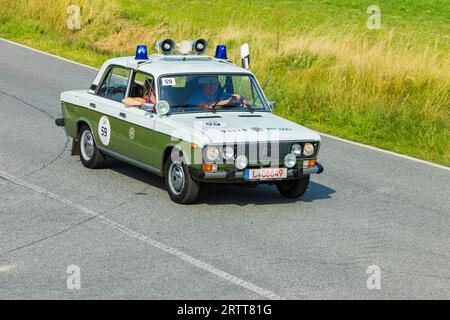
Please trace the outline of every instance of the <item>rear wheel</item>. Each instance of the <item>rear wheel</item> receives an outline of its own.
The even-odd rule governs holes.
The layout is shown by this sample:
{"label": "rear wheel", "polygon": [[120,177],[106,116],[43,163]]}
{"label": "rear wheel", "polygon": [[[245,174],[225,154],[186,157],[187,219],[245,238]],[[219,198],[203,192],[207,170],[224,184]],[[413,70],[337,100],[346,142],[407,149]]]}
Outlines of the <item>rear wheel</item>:
{"label": "rear wheel", "polygon": [[179,153],[175,148],[171,155],[166,162],[165,169],[165,185],[171,199],[175,202],[182,204],[189,204],[194,202],[198,199],[200,187],[199,182],[193,180],[189,172],[188,167],[180,151]]}
{"label": "rear wheel", "polygon": [[310,179],[310,175],[306,175],[308,176],[302,177],[301,179],[281,181],[276,184],[278,191],[284,196],[288,198],[297,198],[303,195],[306,191],[308,187]]}
{"label": "rear wheel", "polygon": [[83,165],[88,168],[93,169],[99,168],[103,167],[105,162],[106,156],[98,150],[94,140],[93,134],[90,129],[87,125],[83,125],[80,129],[79,140],[79,144],[78,146],[80,159]]}

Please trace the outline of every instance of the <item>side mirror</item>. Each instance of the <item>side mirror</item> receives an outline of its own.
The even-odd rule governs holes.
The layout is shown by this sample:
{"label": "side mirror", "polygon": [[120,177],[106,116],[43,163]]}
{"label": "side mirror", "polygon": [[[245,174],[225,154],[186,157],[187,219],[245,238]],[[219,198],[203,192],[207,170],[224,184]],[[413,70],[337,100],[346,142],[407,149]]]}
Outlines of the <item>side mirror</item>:
{"label": "side mirror", "polygon": [[276,106],[276,101],[272,100],[269,100],[268,103],[271,110],[275,108]]}
{"label": "side mirror", "polygon": [[241,46],[241,59],[243,68],[249,70],[250,66],[250,54],[249,47],[248,43],[245,43],[245,44]]}
{"label": "side mirror", "polygon": [[142,103],[140,107],[140,109],[148,112],[154,112],[155,110],[155,105],[151,103]]}

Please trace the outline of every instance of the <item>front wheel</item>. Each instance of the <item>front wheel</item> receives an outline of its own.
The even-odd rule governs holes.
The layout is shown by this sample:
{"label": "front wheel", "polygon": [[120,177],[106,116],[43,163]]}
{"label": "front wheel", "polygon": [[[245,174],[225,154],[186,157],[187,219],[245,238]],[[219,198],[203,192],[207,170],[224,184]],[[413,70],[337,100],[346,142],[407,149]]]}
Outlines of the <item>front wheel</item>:
{"label": "front wheel", "polygon": [[175,202],[182,204],[189,204],[194,202],[198,199],[200,188],[199,182],[194,181],[189,173],[188,167],[181,153],[175,150],[166,162],[165,169],[165,185],[171,199]]}
{"label": "front wheel", "polygon": [[303,177],[300,179],[283,181],[276,184],[277,187],[279,192],[284,196],[288,198],[297,198],[303,195],[306,191],[308,187],[310,179],[310,175],[306,175],[308,176]]}

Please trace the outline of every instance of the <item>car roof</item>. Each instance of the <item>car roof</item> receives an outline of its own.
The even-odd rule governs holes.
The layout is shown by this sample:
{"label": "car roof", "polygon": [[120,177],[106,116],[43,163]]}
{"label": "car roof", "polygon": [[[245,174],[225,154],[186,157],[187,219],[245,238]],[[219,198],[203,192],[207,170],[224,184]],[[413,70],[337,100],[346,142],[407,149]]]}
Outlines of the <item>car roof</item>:
{"label": "car roof", "polygon": [[134,69],[151,74],[156,78],[162,75],[169,74],[200,73],[229,73],[252,74],[249,70],[239,67],[230,61],[215,58],[210,56],[188,55],[164,55],[157,54],[149,56],[149,60],[135,60],[135,56],[122,57],[110,59],[105,62],[99,72],[93,84],[98,85],[105,71],[112,65],[116,65]]}

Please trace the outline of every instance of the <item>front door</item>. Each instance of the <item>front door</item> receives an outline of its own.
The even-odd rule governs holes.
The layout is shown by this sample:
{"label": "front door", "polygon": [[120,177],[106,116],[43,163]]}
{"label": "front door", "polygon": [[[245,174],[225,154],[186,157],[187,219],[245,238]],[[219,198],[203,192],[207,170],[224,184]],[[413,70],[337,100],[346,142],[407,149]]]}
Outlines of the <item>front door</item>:
{"label": "front door", "polygon": [[127,129],[123,121],[126,119],[127,108],[122,102],[126,95],[131,72],[129,69],[118,66],[112,66],[106,74],[96,92],[92,97],[89,106],[95,116],[91,118],[91,124],[96,140],[97,146],[101,149],[115,152],[116,153],[122,153],[124,145],[127,143],[122,132]]}
{"label": "front door", "polygon": [[97,111],[97,128],[93,128],[97,137],[96,142],[101,149],[112,152],[120,159],[131,162],[136,161],[151,169],[155,169],[154,155],[155,151],[152,142],[154,138],[154,124],[156,116],[154,113],[146,111],[137,106],[128,106],[123,103],[132,98],[138,101],[154,102],[155,98],[150,96],[154,93],[154,85],[152,76],[138,72],[133,72],[125,67],[114,66],[109,71],[99,87],[91,102],[91,109]]}
{"label": "front door", "polygon": [[[138,106],[129,106],[122,105],[125,109],[122,116],[119,134],[122,142],[120,153],[130,158],[153,168],[154,166],[154,152],[153,147],[155,114],[145,110]],[[131,80],[129,84],[128,96],[125,102],[143,102],[153,104],[156,102],[153,78],[151,75],[136,71],[131,74]]]}

